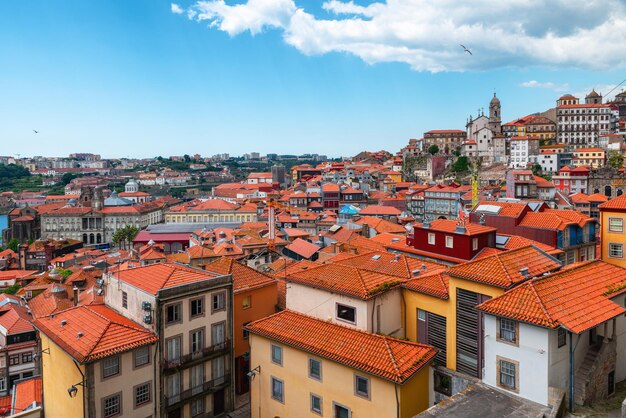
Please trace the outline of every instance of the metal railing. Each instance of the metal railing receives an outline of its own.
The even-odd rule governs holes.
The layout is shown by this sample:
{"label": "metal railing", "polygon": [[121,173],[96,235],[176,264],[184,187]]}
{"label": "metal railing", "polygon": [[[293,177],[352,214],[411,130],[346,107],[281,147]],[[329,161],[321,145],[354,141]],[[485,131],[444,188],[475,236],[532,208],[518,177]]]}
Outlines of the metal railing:
{"label": "metal railing", "polygon": [[165,399],[166,407],[170,407],[178,403],[187,401],[197,395],[215,392],[216,391],[226,386],[230,381],[230,372],[226,371],[224,376],[207,381],[202,384],[185,390],[176,395],[168,396]]}
{"label": "metal railing", "polygon": [[209,358],[215,355],[226,351],[230,349],[230,340],[225,340],[225,341],[202,349],[198,351],[183,355],[177,358],[171,359],[164,359],[161,366],[165,369],[178,368],[183,367],[190,363],[203,359]]}

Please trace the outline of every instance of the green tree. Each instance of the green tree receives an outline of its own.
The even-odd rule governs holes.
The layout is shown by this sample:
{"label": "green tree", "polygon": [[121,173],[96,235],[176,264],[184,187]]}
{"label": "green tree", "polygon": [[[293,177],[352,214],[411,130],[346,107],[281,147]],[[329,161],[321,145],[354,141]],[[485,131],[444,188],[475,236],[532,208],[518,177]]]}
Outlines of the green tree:
{"label": "green tree", "polygon": [[9,286],[2,291],[1,293],[13,295],[15,295],[18,290],[20,289],[20,285],[16,283],[16,284]]}
{"label": "green tree", "polygon": [[438,153],[439,152],[439,148],[435,143],[428,148],[428,152],[432,155],[434,155]]}
{"label": "green tree", "polygon": [[68,184],[74,179],[78,177],[78,175],[71,173],[68,172],[63,174],[60,179],[61,182],[64,186]]}
{"label": "green tree", "polygon": [[112,242],[116,245],[118,245],[124,249],[132,247],[132,242],[138,233],[139,232],[138,228],[133,225],[127,225],[115,231],[112,237]]}
{"label": "green tree", "polygon": [[531,170],[533,174],[533,175],[540,176],[542,172],[542,168],[540,164],[536,163],[534,165],[533,163]]}
{"label": "green tree", "polygon": [[469,159],[465,156],[461,156],[451,165],[451,169],[453,172],[460,173],[468,172],[470,167]]}
{"label": "green tree", "polygon": [[18,251],[19,245],[19,241],[16,239],[11,239],[7,244],[7,248],[12,250],[17,253]]}
{"label": "green tree", "polygon": [[624,164],[624,160],[620,152],[615,150],[610,150],[608,153],[608,161],[610,166],[614,168],[623,168]]}
{"label": "green tree", "polygon": [[60,269],[56,269],[58,273],[62,275],[64,280],[68,278],[73,273],[71,270],[67,269],[59,268]]}

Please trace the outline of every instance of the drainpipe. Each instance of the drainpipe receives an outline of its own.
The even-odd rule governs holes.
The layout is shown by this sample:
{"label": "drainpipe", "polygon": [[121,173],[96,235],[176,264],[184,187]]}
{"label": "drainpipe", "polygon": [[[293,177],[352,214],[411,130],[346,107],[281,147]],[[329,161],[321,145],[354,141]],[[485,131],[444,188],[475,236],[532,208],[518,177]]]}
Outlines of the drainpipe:
{"label": "drainpipe", "polygon": [[398,386],[395,382],[394,384],[395,393],[396,401],[396,417],[399,418],[400,418],[400,406],[398,394]]}
{"label": "drainpipe", "polygon": [[576,348],[580,340],[580,334],[577,334],[577,339],[575,347],[573,344],[573,333],[568,330],[570,343],[569,345],[570,375],[569,406],[569,410],[573,412],[574,406],[574,398],[575,392],[574,388],[575,384],[575,374],[574,367],[575,365],[574,356]]}
{"label": "drainpipe", "polygon": [[88,416],[89,412],[89,405],[87,405],[86,393],[88,389],[88,383],[85,378],[85,376],[79,366],[78,362],[75,360],[72,362],[76,365],[75,366],[81,375],[82,379],[81,378],[82,384],[83,408],[83,412],[84,416]]}

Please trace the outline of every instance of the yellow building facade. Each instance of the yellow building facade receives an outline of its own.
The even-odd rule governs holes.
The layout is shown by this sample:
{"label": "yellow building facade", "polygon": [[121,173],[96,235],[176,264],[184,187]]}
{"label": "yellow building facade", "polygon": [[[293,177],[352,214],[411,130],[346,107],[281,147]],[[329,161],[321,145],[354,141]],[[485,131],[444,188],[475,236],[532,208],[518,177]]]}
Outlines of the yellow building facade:
{"label": "yellow building facade", "polygon": [[626,259],[624,253],[624,248],[626,245],[626,195],[622,195],[599,205],[600,214],[601,246],[601,259],[605,262],[626,268]]}
{"label": "yellow building facade", "polygon": [[[251,365],[254,375],[250,383],[251,418],[279,417],[283,418],[294,417],[369,417],[373,418],[386,417],[410,418],[429,407],[430,360],[425,360],[404,382],[397,382],[329,358],[316,355],[309,351],[294,347],[278,339],[271,339],[254,332],[254,322],[250,334],[251,356]],[[348,343],[343,347],[356,355],[369,350],[372,345],[355,343],[352,347]],[[362,379],[367,381],[367,395],[360,393],[356,382]],[[311,361],[318,365],[319,375],[315,377],[311,375]],[[341,326],[313,319],[324,326],[346,328]],[[429,347],[428,359],[434,357],[435,350]],[[275,361],[275,349],[280,351],[280,362]],[[276,384],[279,384],[281,396],[276,396]],[[368,333],[351,329],[349,333],[364,334]],[[372,354],[372,361],[376,361],[376,354]],[[285,311],[289,315],[296,314],[291,311]],[[384,338],[373,334],[368,334],[377,338]],[[324,337],[320,336],[319,340],[323,343]],[[397,340],[401,344],[412,344]]]}

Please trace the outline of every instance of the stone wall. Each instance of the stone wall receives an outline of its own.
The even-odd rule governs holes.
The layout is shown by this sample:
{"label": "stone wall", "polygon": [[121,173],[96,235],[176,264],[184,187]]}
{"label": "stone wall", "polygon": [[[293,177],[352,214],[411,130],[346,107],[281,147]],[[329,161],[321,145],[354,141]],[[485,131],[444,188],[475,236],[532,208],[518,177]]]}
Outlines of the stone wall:
{"label": "stone wall", "polygon": [[594,364],[585,383],[584,400],[584,404],[593,404],[608,397],[608,376],[610,372],[615,371],[616,365],[617,353],[616,349],[617,345],[615,338],[609,342],[603,344],[599,351]]}

